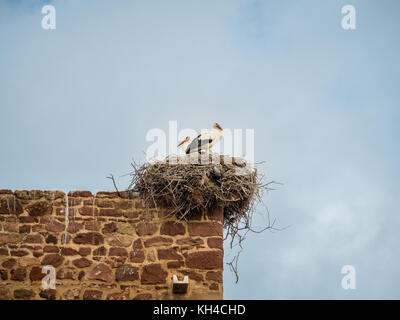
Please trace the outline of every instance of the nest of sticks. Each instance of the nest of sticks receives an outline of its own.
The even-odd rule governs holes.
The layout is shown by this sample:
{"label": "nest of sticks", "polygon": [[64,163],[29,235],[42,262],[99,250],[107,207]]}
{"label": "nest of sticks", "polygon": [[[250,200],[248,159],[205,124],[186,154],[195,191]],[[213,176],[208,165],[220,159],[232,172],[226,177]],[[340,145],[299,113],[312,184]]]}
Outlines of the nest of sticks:
{"label": "nest of sticks", "polygon": [[[216,154],[206,155],[191,154],[180,156],[169,156],[165,160],[149,162],[142,165],[132,163],[133,170],[130,174],[132,179],[128,189],[139,193],[148,206],[158,208],[168,208],[169,212],[183,219],[190,219],[192,214],[222,206],[224,214],[224,228],[226,232],[225,239],[230,237],[230,247],[238,245],[240,249],[232,261],[228,263],[236,275],[236,283],[238,280],[237,265],[239,255],[242,249],[242,243],[248,231],[261,232],[267,229],[274,229],[275,220],[271,225],[268,217],[268,226],[258,231],[252,229],[252,216],[255,211],[256,204],[261,201],[262,191],[273,190],[270,186],[274,181],[263,183],[264,177],[252,166],[242,158],[238,158]],[[238,243],[233,244],[236,238]]]}
{"label": "nest of sticks", "polygon": [[191,155],[167,157],[164,161],[156,161],[142,165],[132,164],[134,170],[131,174],[132,179],[128,189],[140,193],[149,206],[168,208],[172,214],[176,214],[179,218],[189,218],[192,213],[222,206],[224,210],[224,226],[227,227],[239,221],[249,221],[249,216],[255,209],[256,202],[260,200],[262,189],[268,189],[268,184],[263,183],[263,178],[254,167],[250,166],[244,159],[214,154],[207,156]]}

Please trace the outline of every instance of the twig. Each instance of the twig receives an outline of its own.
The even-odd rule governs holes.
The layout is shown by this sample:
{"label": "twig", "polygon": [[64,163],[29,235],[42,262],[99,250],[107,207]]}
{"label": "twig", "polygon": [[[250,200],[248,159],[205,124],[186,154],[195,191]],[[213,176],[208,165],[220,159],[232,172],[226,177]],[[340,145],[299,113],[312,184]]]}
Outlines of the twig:
{"label": "twig", "polygon": [[113,175],[111,173],[110,176],[106,177],[107,178],[111,179],[116,190],[119,197],[121,197],[120,193],[116,185],[115,179]]}

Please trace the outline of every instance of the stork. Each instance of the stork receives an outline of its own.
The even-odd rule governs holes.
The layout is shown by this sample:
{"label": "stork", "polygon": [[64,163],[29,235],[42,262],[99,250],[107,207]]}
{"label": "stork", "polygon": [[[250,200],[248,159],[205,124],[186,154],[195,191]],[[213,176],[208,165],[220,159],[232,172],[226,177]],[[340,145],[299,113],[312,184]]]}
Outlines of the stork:
{"label": "stork", "polygon": [[202,149],[203,150],[207,153],[210,148],[216,143],[222,139],[223,134],[223,130],[221,126],[217,123],[214,123],[213,128],[212,130],[205,131],[205,132],[199,135],[194,139],[192,141],[187,147],[185,152],[188,154],[195,152],[201,153]]}
{"label": "stork", "polygon": [[178,147],[182,147],[181,148],[185,153],[186,151],[187,147],[189,144],[191,140],[191,139],[188,135],[183,141],[178,144]]}

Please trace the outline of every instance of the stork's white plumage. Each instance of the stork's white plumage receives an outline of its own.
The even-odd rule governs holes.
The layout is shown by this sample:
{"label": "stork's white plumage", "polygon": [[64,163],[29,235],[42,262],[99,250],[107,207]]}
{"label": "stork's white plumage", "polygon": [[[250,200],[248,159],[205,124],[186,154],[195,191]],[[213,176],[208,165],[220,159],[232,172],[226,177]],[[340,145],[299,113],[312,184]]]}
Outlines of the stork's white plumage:
{"label": "stork's white plumage", "polygon": [[195,152],[199,152],[200,154],[203,149],[207,153],[210,148],[216,143],[222,139],[223,134],[223,130],[221,126],[217,123],[215,123],[212,130],[205,131],[205,132],[201,134],[192,141],[187,147],[185,152],[188,154]]}
{"label": "stork's white plumage", "polygon": [[184,151],[182,152],[186,152],[186,150],[189,144],[190,144],[191,139],[188,135],[183,141],[178,144],[178,147],[182,147],[180,148]]}

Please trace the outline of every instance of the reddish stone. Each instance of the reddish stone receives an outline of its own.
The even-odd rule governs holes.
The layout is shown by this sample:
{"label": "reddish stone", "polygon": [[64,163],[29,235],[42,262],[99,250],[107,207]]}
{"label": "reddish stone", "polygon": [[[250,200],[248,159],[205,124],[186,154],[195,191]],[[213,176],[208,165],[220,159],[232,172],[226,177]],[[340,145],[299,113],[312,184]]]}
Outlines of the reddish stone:
{"label": "reddish stone", "polygon": [[0,285],[0,300],[11,300],[11,294],[10,289],[6,286]]}
{"label": "reddish stone", "polygon": [[98,247],[100,248],[94,250],[93,252],[93,256],[105,256],[107,252],[107,250],[103,245],[102,247]]}
{"label": "reddish stone", "polygon": [[152,294],[148,293],[140,293],[142,294],[138,294],[132,299],[135,300],[151,300],[152,298]]}
{"label": "reddish stone", "polygon": [[89,191],[70,191],[68,194],[68,196],[73,197],[93,197],[93,194]]}
{"label": "reddish stone", "polygon": [[114,206],[114,201],[105,199],[96,199],[95,204],[100,208],[113,208]]}
{"label": "reddish stone", "polygon": [[96,245],[103,244],[104,242],[104,238],[101,234],[93,232],[89,232],[85,233],[81,233],[74,237],[73,242],[77,244],[91,244]]}
{"label": "reddish stone", "polygon": [[98,209],[96,207],[90,206],[84,206],[80,208],[79,207],[78,211],[80,215],[85,216],[97,216],[99,213]]}
{"label": "reddish stone", "polygon": [[85,275],[85,272],[84,271],[80,271],[78,275],[78,280],[82,280]]}
{"label": "reddish stone", "polygon": [[0,269],[0,278],[3,280],[8,280],[8,272],[4,269]]}
{"label": "reddish stone", "polygon": [[8,196],[0,199],[0,214],[14,214],[18,215],[22,213],[23,209],[19,200],[13,196]]}
{"label": "reddish stone", "polygon": [[126,190],[128,191],[120,191],[119,194],[120,192],[120,197],[124,199],[131,199],[131,200],[139,197],[141,195],[137,192],[135,192],[131,190]]}
{"label": "reddish stone", "polygon": [[157,225],[153,223],[141,222],[139,223],[138,223],[136,227],[136,231],[139,236],[152,235],[157,232],[157,228],[158,229]]}
{"label": "reddish stone", "polygon": [[119,267],[118,266],[116,273],[116,281],[133,281],[139,279],[138,269],[139,268],[128,265],[123,265]]}
{"label": "reddish stone", "polygon": [[131,208],[134,207],[133,202],[134,201],[126,200],[122,200],[120,201],[115,203],[115,207],[118,209],[121,209],[126,210]]}
{"label": "reddish stone", "polygon": [[118,193],[116,192],[102,191],[98,191],[100,192],[97,192],[95,197],[98,198],[119,198]]}
{"label": "reddish stone", "polygon": [[132,209],[134,206],[133,201],[129,200],[122,200],[120,201],[115,203],[115,208],[125,210]]}
{"label": "reddish stone", "polygon": [[142,263],[144,261],[145,257],[144,251],[142,250],[133,250],[135,251],[131,251],[130,256],[130,261],[134,263]]}
{"label": "reddish stone", "polygon": [[34,223],[38,222],[38,219],[32,216],[20,216],[19,219],[20,223]]}
{"label": "reddish stone", "polygon": [[117,230],[117,226],[114,222],[110,222],[112,223],[105,224],[102,230],[103,235],[104,234],[108,234],[113,233]]}
{"label": "reddish stone", "polygon": [[25,256],[30,254],[26,251],[24,250],[11,250],[10,255],[11,253],[11,257],[12,256],[20,257]]}
{"label": "reddish stone", "polygon": [[180,235],[184,235],[186,232],[185,226],[182,223],[174,221],[167,221],[163,223],[160,230],[160,234],[173,236]]}
{"label": "reddish stone", "polygon": [[32,192],[25,190],[15,190],[15,192],[14,193],[17,198],[27,200],[31,199],[30,193]]}
{"label": "reddish stone", "polygon": [[202,236],[206,237],[213,236],[218,236],[222,237],[223,229],[222,224],[221,224],[217,222],[189,222],[188,226],[189,228],[189,232],[190,236]]}
{"label": "reddish stone", "polygon": [[209,287],[210,290],[219,290],[219,286],[218,283],[212,283]]}
{"label": "reddish stone", "polygon": [[43,265],[50,265],[56,268],[57,267],[61,265],[64,261],[64,257],[58,254],[47,254],[49,255],[45,255],[41,263]]}
{"label": "reddish stone", "polygon": [[101,300],[102,296],[102,291],[96,290],[86,290],[83,295],[83,300]]}
{"label": "reddish stone", "polygon": [[101,216],[118,217],[122,216],[122,212],[118,209],[108,208],[101,208],[100,211],[99,215]]}
{"label": "reddish stone", "polygon": [[210,248],[215,248],[223,250],[223,239],[221,238],[209,238],[207,239],[207,243],[209,247]]}
{"label": "reddish stone", "polygon": [[169,248],[167,249],[157,249],[158,257],[159,260],[181,260],[183,259],[182,256],[177,253],[176,248]]}
{"label": "reddish stone", "polygon": [[60,216],[65,216],[65,209],[62,207],[57,207],[55,211],[55,215]]}
{"label": "reddish stone", "polygon": [[31,226],[31,231],[34,232],[39,232],[43,230],[43,226],[40,224],[36,224]]}
{"label": "reddish stone", "polygon": [[183,261],[169,261],[167,264],[167,268],[171,269],[174,268],[179,268],[183,266],[184,265]]}
{"label": "reddish stone", "polygon": [[5,217],[5,222],[14,223],[18,222],[17,221],[17,218],[14,216],[9,216]]}
{"label": "reddish stone", "polygon": [[70,197],[68,198],[68,202],[69,210],[72,211],[76,209],[77,208],[72,208],[79,205],[82,203],[82,200],[78,198]]}
{"label": "reddish stone", "polygon": [[87,279],[92,280],[98,280],[106,282],[111,282],[113,279],[113,277],[111,269],[106,265],[102,263],[100,263],[87,274]]}
{"label": "reddish stone", "polygon": [[62,269],[58,270],[57,275],[56,274],[57,279],[68,279],[75,280],[77,277],[77,270],[73,268],[65,267],[67,268],[60,268]]}
{"label": "reddish stone", "polygon": [[187,255],[186,263],[187,267],[191,268],[206,269],[214,269],[223,268],[223,258],[221,250],[215,250],[213,251],[204,251],[192,252]]}
{"label": "reddish stone", "polygon": [[3,226],[4,231],[9,232],[19,232],[19,229],[17,223],[16,225],[16,221],[14,222],[5,223]]}
{"label": "reddish stone", "polygon": [[53,246],[49,245],[48,246],[44,246],[43,248],[43,252],[50,253],[59,253],[59,248],[57,246]]}
{"label": "reddish stone", "polygon": [[27,225],[21,225],[23,226],[19,226],[19,233],[30,233],[31,229],[31,226]]}
{"label": "reddish stone", "polygon": [[160,264],[150,264],[143,267],[141,277],[141,283],[144,284],[161,284],[166,283],[166,278],[168,274],[162,267]]}
{"label": "reddish stone", "polygon": [[35,243],[39,244],[43,243],[43,239],[41,235],[39,234],[35,234],[31,235],[28,235],[23,242],[26,243]]}
{"label": "reddish stone", "polygon": [[203,239],[199,238],[195,238],[187,237],[189,238],[177,239],[176,243],[180,245],[184,245],[192,247],[200,248],[203,247],[204,242]]}
{"label": "reddish stone", "polygon": [[216,281],[220,283],[224,282],[223,281],[222,271],[209,271],[208,273],[207,271],[206,278],[208,280]]}
{"label": "reddish stone", "polygon": [[211,220],[213,220],[218,221],[222,223],[223,221],[223,208],[221,207],[216,207],[218,208],[210,209],[207,213],[207,217]]}
{"label": "reddish stone", "polygon": [[91,261],[85,258],[78,258],[80,259],[76,259],[71,262],[77,267],[80,268],[84,268],[89,266],[93,263]]}
{"label": "reddish stone", "polygon": [[32,216],[36,216],[51,215],[52,211],[52,203],[44,200],[40,200],[28,206],[27,207],[26,209],[29,215]]}
{"label": "reddish stone", "polygon": [[68,247],[64,247],[62,248],[61,249],[61,255],[66,256],[70,256],[76,255],[80,254],[74,249]]}
{"label": "reddish stone", "polygon": [[144,245],[145,247],[160,246],[167,246],[171,244],[172,244],[173,240],[170,238],[163,237],[159,236],[155,236],[157,237],[154,237],[144,241]]}
{"label": "reddish stone", "polygon": [[33,251],[33,256],[35,257],[39,257],[43,256],[43,253],[39,251],[35,251],[34,253]]}
{"label": "reddish stone", "polygon": [[39,217],[40,224],[48,224],[52,221],[52,217],[50,216],[42,216],[44,217]]}
{"label": "reddish stone", "polygon": [[134,241],[133,244],[133,248],[134,250],[138,249],[142,249],[143,247],[143,245],[141,239],[138,239]]}
{"label": "reddish stone", "polygon": [[0,194],[13,194],[12,190],[8,189],[0,189]]}
{"label": "reddish stone", "polygon": [[65,226],[64,224],[57,221],[58,220],[52,219],[50,223],[47,224],[45,228],[47,231],[54,232],[61,232],[65,230]]}
{"label": "reddish stone", "polygon": [[85,221],[84,224],[86,230],[93,231],[97,231],[99,230],[101,225],[100,222],[96,221]]}
{"label": "reddish stone", "polygon": [[20,281],[24,281],[26,278],[27,273],[25,268],[18,268],[11,270],[11,280]]}
{"label": "reddish stone", "polygon": [[14,267],[15,263],[16,265],[16,260],[14,258],[10,258],[12,259],[5,260],[2,264],[3,267],[9,269],[13,267]]}
{"label": "reddish stone", "polygon": [[46,243],[50,243],[57,244],[57,238],[53,235],[48,235],[45,240]]}
{"label": "reddish stone", "polygon": [[43,274],[42,271],[42,267],[33,266],[30,273],[30,280],[33,281],[41,281],[45,276],[44,272]]}
{"label": "reddish stone", "polygon": [[88,256],[91,252],[91,248],[85,247],[79,249],[79,254],[82,256]]}
{"label": "reddish stone", "polygon": [[70,222],[68,225],[67,230],[70,233],[74,233],[78,232],[83,229],[83,224],[78,223],[74,222]]}
{"label": "reddish stone", "polygon": [[190,280],[193,280],[197,282],[202,282],[204,280],[202,275],[198,273],[191,270],[179,270],[182,274],[187,275],[188,275]]}
{"label": "reddish stone", "polygon": [[188,214],[188,216],[187,216],[190,221],[197,220],[202,220],[203,218],[203,211],[200,209],[193,209],[195,210],[191,210]]}
{"label": "reddish stone", "polygon": [[16,289],[18,290],[14,290],[14,297],[15,299],[19,299],[28,300],[34,297],[35,295],[35,294],[32,290],[24,289]]}
{"label": "reddish stone", "polygon": [[0,248],[0,256],[8,256],[9,254],[9,253],[8,249],[4,248]]}
{"label": "reddish stone", "polygon": [[23,237],[21,234],[17,233],[0,233],[0,244],[11,244],[20,243]]}
{"label": "reddish stone", "polygon": [[109,249],[109,256],[128,256],[128,253],[126,249],[124,248],[113,247]]}
{"label": "reddish stone", "polygon": [[47,300],[56,300],[56,294],[58,292],[54,289],[48,289],[44,290],[41,290],[41,293],[40,291],[39,296]]}

